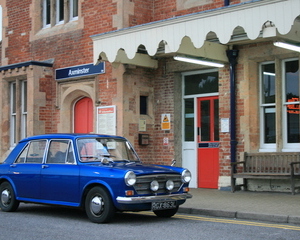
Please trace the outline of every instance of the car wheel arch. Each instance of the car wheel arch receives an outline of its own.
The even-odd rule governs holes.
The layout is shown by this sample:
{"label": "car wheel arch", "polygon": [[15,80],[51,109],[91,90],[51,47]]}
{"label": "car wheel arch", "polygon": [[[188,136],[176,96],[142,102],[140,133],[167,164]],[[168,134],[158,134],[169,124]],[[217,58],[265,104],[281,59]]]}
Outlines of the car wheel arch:
{"label": "car wheel arch", "polygon": [[95,187],[101,187],[105,189],[110,195],[113,202],[113,203],[115,202],[114,199],[115,199],[114,194],[112,190],[108,184],[104,182],[100,181],[102,182],[94,182],[90,183],[85,186],[83,191],[82,194],[80,206],[83,207],[84,207],[86,197],[89,191]]}
{"label": "car wheel arch", "polygon": [[0,180],[0,185],[5,182],[8,182],[11,186],[16,196],[17,199],[18,197],[18,193],[14,183],[13,182],[10,178],[5,177],[1,177]]}

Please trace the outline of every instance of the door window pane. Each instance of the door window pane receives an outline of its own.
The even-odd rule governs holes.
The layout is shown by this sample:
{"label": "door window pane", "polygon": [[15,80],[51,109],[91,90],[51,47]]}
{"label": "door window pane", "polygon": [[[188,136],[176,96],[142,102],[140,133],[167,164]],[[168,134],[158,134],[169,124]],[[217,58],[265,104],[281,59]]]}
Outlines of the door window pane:
{"label": "door window pane", "polygon": [[200,129],[201,127],[200,136],[201,136],[200,140],[203,141],[210,141],[210,130],[211,132],[210,125],[210,101],[208,100],[202,100],[200,106]]}
{"label": "door window pane", "polygon": [[32,141],[30,144],[26,160],[26,162],[31,163],[42,163],[44,155],[46,144],[46,140],[42,140],[38,141]]}
{"label": "door window pane", "polygon": [[215,99],[214,102],[214,141],[219,141],[219,99]]}
{"label": "door window pane", "polygon": [[184,137],[185,141],[194,141],[194,99],[185,99],[184,102],[184,108],[185,106],[184,113]]}

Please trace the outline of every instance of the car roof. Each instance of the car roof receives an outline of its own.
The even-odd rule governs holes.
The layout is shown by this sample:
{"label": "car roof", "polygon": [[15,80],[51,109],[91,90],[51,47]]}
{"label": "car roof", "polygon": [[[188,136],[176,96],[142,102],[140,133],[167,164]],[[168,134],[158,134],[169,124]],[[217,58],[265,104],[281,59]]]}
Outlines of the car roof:
{"label": "car roof", "polygon": [[43,139],[68,139],[75,140],[78,138],[114,138],[125,139],[124,137],[112,135],[96,134],[78,133],[51,133],[53,134],[48,134],[36,135],[25,138],[20,141],[21,142],[34,140]]}

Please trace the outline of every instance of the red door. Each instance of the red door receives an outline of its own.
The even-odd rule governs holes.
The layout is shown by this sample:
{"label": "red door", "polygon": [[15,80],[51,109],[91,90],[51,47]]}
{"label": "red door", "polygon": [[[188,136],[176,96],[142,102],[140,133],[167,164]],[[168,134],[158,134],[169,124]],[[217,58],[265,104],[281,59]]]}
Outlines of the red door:
{"label": "red door", "polygon": [[77,133],[88,133],[93,132],[93,107],[92,100],[86,97],[81,99],[75,104],[74,111],[74,132]]}
{"label": "red door", "polygon": [[198,176],[198,188],[218,188],[219,168],[219,111],[218,96],[212,97],[197,98],[198,116]]}

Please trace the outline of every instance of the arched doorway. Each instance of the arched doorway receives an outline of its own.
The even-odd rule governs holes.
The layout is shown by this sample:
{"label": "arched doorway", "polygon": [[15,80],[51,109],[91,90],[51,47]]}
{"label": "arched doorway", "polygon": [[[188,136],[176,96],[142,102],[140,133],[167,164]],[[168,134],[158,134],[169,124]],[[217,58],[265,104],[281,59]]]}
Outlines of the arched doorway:
{"label": "arched doorway", "polygon": [[88,133],[93,132],[93,108],[92,99],[88,98],[89,97],[84,97],[75,103],[74,110],[74,132],[77,133]]}

